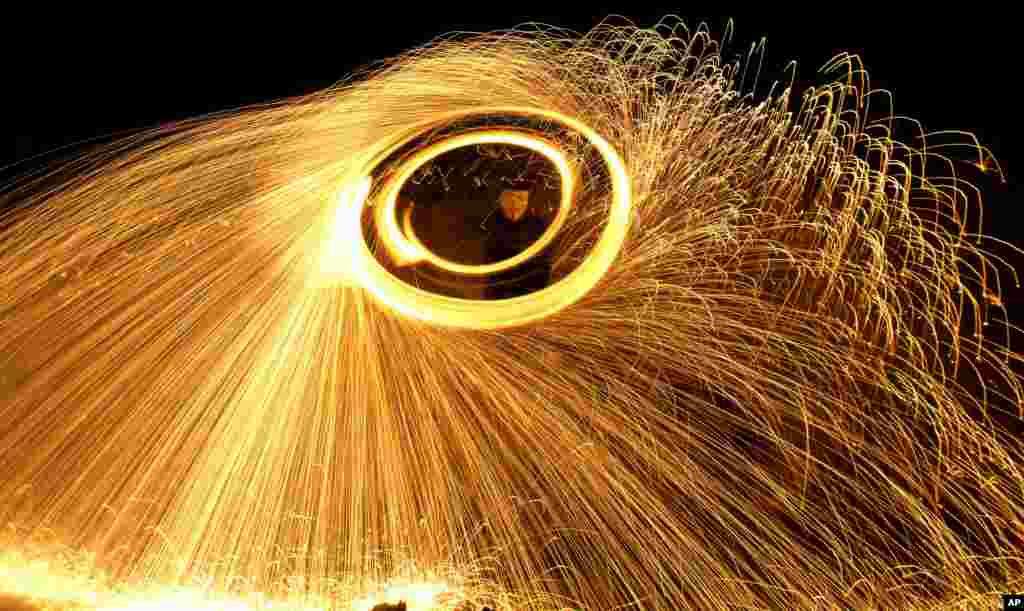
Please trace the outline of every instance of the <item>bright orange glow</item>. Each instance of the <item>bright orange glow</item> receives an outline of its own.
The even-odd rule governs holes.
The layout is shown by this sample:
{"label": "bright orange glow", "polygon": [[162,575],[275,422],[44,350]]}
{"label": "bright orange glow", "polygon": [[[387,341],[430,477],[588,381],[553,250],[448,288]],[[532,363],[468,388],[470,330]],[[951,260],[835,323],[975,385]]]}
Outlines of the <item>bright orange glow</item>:
{"label": "bright orange glow", "polygon": [[233,596],[200,587],[180,587],[152,584],[111,587],[103,574],[93,570],[75,570],[59,559],[41,559],[38,553],[28,556],[15,551],[2,551],[0,555],[0,595],[10,596],[47,608],[64,608],[68,606],[99,611],[325,611],[332,608],[341,611],[368,611],[377,604],[404,601],[409,611],[437,611],[453,609],[464,600],[464,595],[443,581],[400,579],[381,584],[372,592],[346,600],[333,596],[301,596],[270,598],[259,592]]}
{"label": "bright orange glow", "polygon": [[320,243],[319,273],[315,275],[314,285],[321,288],[332,286],[348,286],[355,285],[365,277],[356,266],[357,258],[353,246],[361,242],[360,216],[361,204],[365,199],[371,187],[371,182],[368,177],[344,185],[339,195],[333,214],[333,221],[326,224],[327,233]]}

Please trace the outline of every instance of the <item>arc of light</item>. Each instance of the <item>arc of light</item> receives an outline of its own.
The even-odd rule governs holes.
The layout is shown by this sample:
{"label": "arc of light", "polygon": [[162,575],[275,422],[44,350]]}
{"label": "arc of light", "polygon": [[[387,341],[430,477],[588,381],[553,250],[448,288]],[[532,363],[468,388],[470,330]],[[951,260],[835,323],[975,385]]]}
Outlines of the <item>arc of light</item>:
{"label": "arc of light", "polygon": [[[417,153],[403,164],[390,180],[379,204],[375,206],[375,220],[384,248],[398,265],[403,266],[426,262],[438,268],[465,276],[484,276],[514,268],[537,255],[553,241],[567,220],[574,197],[574,186],[573,170],[566,156],[553,144],[538,136],[509,130],[487,130],[465,134],[441,141]],[[542,235],[524,251],[508,259],[485,265],[467,265],[444,259],[431,252],[410,232],[403,232],[398,225],[396,211],[399,192],[410,177],[426,163],[452,150],[479,144],[505,144],[529,149],[548,159],[558,169],[562,189],[559,207],[555,217]]]}
{"label": "arc of light", "polygon": [[[575,303],[592,289],[604,276],[617,258],[628,231],[632,210],[632,192],[624,161],[611,144],[584,123],[555,111],[531,108],[497,106],[451,112],[403,131],[368,159],[343,188],[337,212],[333,241],[336,247],[344,250],[348,278],[373,296],[375,300],[401,315],[430,324],[457,328],[496,329],[524,325],[552,315]],[[369,196],[373,182],[370,176],[376,165],[404,143],[433,124],[442,124],[471,115],[495,115],[539,117],[562,124],[583,136],[602,156],[611,180],[612,191],[608,220],[595,246],[575,270],[560,281],[536,292],[514,298],[491,301],[466,300],[434,294],[407,284],[395,277],[374,258],[362,234],[361,217],[364,207],[371,204]],[[392,208],[383,218],[393,225],[383,230],[393,238],[401,234]],[[402,248],[409,244],[407,255],[421,257],[424,252],[403,237],[392,245]],[[382,203],[386,205],[393,190],[396,196],[402,182],[394,181],[385,187]],[[563,206],[559,211],[568,214],[568,206]]]}

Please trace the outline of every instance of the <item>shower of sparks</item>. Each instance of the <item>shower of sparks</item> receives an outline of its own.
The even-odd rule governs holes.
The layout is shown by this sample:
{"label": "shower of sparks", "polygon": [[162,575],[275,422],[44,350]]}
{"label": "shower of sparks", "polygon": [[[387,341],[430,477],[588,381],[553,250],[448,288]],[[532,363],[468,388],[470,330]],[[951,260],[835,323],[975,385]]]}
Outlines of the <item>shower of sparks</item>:
{"label": "shower of sparks", "polygon": [[199,586],[171,586],[160,584],[111,585],[109,579],[79,563],[54,566],[54,559],[34,559],[17,551],[3,553],[0,558],[0,608],[8,610],[14,600],[29,608],[35,604],[52,608],[88,608],[100,611],[323,611],[336,607],[348,611],[370,611],[376,604],[406,602],[409,611],[450,609],[465,600],[443,582],[393,581],[379,586],[376,592],[339,599],[337,592],[315,597],[305,596],[306,600],[300,603],[293,597],[270,598],[258,591],[232,595]]}
{"label": "shower of sparks", "polygon": [[[975,608],[1024,585],[1024,448],[1008,429],[1022,419],[1021,363],[1003,307],[1017,252],[972,233],[980,208],[977,190],[956,176],[954,162],[892,140],[893,118],[869,122],[870,83],[855,57],[841,56],[831,64],[844,78],[806,94],[797,113],[784,86],[760,103],[740,91],[739,65],[725,64],[709,34],[668,21],[651,30],[603,25],[582,37],[540,28],[443,42],[406,54],[364,78],[312,96],[176,125],[124,140],[63,173],[12,187],[0,224],[0,525],[0,592],[26,604],[109,609],[359,609],[403,599],[411,609],[833,609]],[[529,109],[571,129],[606,161],[608,179],[574,184],[550,286],[533,296],[490,302],[423,297],[369,261],[358,214],[371,201],[373,162],[429,125],[498,108]],[[978,169],[999,169],[986,151],[965,135]]]}

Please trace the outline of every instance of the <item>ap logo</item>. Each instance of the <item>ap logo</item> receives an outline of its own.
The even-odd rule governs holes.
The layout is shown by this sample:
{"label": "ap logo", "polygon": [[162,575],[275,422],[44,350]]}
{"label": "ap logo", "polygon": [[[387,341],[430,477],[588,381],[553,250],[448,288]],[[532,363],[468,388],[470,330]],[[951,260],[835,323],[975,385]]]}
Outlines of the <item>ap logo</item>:
{"label": "ap logo", "polygon": [[1003,610],[1005,611],[1009,610],[1020,611],[1024,611],[1024,594],[1003,594]]}

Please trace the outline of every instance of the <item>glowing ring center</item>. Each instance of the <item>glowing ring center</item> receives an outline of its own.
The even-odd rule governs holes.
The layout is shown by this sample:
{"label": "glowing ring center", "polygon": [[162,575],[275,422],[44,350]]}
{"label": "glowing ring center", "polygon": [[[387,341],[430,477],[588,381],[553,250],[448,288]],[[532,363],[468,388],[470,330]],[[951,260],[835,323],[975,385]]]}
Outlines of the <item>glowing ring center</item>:
{"label": "glowing ring center", "polygon": [[[552,144],[534,135],[504,130],[495,130],[470,133],[439,142],[419,152],[406,161],[390,180],[375,211],[376,226],[384,247],[398,265],[405,265],[426,262],[440,269],[467,276],[480,276],[493,274],[516,267],[540,253],[556,236],[566,221],[572,204],[574,183],[572,167],[563,153]],[[542,155],[557,168],[561,181],[561,197],[556,216],[541,236],[525,250],[514,256],[501,261],[484,265],[467,265],[444,259],[431,252],[409,231],[403,232],[399,227],[396,214],[397,202],[400,190],[412,175],[423,166],[439,156],[456,149],[479,144],[503,144],[522,147]]]}
{"label": "glowing ring center", "polygon": [[[346,256],[349,278],[373,296],[380,303],[406,317],[432,324],[459,328],[496,329],[526,324],[554,314],[580,299],[600,281],[617,258],[628,231],[632,206],[631,188],[624,161],[610,143],[580,121],[553,111],[531,108],[498,106],[451,112],[427,122],[415,125],[394,137],[390,145],[374,152],[346,183],[339,204],[332,247]],[[367,245],[361,230],[362,211],[367,204],[372,182],[370,175],[377,163],[398,149],[405,141],[435,124],[445,124],[463,117],[488,114],[544,118],[561,124],[581,134],[603,157],[611,182],[612,190],[608,221],[593,249],[574,270],[558,282],[528,295],[493,301],[481,301],[453,298],[424,291],[401,281],[377,261]]]}

